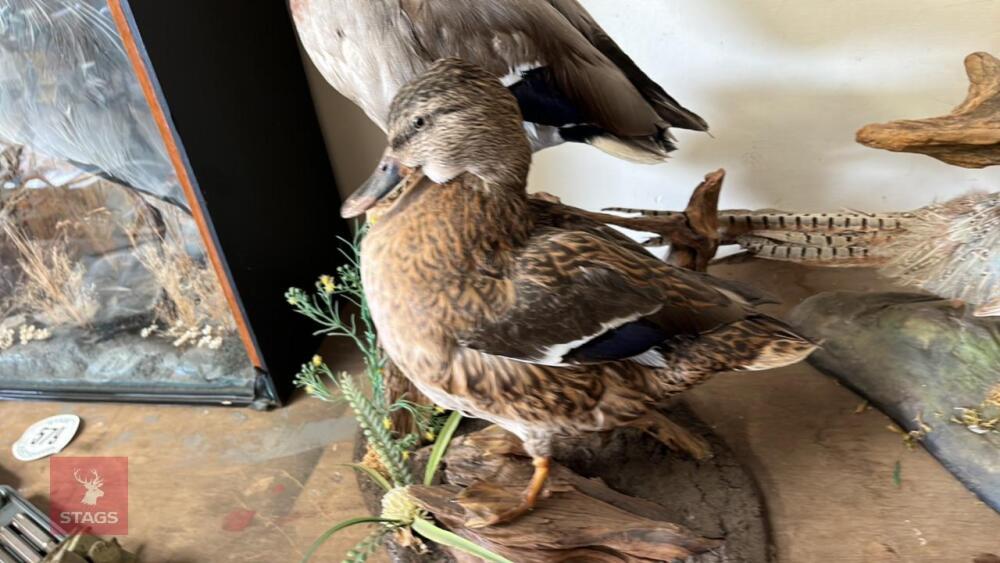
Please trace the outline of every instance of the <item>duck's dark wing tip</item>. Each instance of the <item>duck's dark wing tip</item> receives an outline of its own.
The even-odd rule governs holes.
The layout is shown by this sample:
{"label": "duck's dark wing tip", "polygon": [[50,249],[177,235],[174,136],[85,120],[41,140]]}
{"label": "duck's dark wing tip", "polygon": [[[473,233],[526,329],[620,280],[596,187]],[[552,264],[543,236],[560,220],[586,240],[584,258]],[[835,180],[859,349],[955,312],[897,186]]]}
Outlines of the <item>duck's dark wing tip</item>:
{"label": "duck's dark wing tip", "polygon": [[709,132],[709,125],[705,120],[698,115],[684,108],[679,108],[679,111],[664,112],[657,107],[657,113],[667,121],[675,128],[704,132]]}
{"label": "duck's dark wing tip", "polygon": [[670,127],[703,132],[707,132],[709,128],[707,121],[697,114],[681,105],[671,97],[658,85],[647,78],[647,88],[643,93],[651,103],[658,116],[666,122]]}
{"label": "duck's dark wing tip", "polygon": [[650,104],[660,118],[664,120],[669,127],[706,132],[710,126],[701,116],[683,106],[666,92],[664,88],[646,74],[617,44],[607,33],[591,20],[591,28],[586,30],[585,34],[595,47],[615,65]]}

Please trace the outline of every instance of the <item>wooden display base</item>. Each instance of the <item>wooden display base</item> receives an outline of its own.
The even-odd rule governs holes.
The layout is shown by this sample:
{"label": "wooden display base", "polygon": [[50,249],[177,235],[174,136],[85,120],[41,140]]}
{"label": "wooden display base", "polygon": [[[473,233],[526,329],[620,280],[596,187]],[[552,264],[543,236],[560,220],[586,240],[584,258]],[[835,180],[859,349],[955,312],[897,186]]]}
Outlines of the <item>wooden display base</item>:
{"label": "wooden display base", "polygon": [[[760,562],[770,560],[771,544],[764,506],[755,482],[720,439],[683,407],[672,408],[670,417],[705,438],[712,446],[714,458],[699,462],[673,452],[651,438],[631,430],[621,430],[602,436],[590,436],[577,443],[557,446],[557,462],[545,496],[532,513],[510,524],[471,530],[461,526],[468,514],[453,499],[463,488],[480,480],[519,492],[530,473],[530,460],[523,456],[517,440],[496,427],[483,428],[479,421],[468,421],[462,431],[478,430],[454,440],[445,459],[444,484],[431,487],[411,487],[412,495],[445,526],[519,563],[560,561],[627,562],[667,561],[692,555],[689,561],[700,563]],[[403,563],[467,560],[436,549],[424,554],[390,545],[392,560]],[[362,480],[362,492],[372,513],[379,511],[380,489]],[[357,454],[363,453],[364,445],[359,439]]]}

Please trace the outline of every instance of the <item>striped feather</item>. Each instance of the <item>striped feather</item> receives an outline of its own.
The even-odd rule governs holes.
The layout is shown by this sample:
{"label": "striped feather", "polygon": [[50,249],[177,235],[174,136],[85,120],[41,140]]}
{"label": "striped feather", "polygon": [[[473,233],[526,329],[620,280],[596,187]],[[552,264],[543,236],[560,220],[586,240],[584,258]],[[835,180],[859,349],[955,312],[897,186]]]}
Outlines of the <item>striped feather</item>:
{"label": "striped feather", "polygon": [[[906,285],[918,287],[942,297],[964,300],[976,306],[975,314],[982,316],[1000,316],[1000,192],[971,194],[909,212],[869,213],[858,211],[845,211],[830,213],[793,213],[777,210],[727,210],[719,212],[720,238],[723,244],[736,244],[755,257],[828,266],[883,266],[882,273]],[[614,207],[607,211],[673,220],[684,217],[683,213],[632,208]],[[645,240],[644,246],[665,246],[669,241],[661,235]]]}

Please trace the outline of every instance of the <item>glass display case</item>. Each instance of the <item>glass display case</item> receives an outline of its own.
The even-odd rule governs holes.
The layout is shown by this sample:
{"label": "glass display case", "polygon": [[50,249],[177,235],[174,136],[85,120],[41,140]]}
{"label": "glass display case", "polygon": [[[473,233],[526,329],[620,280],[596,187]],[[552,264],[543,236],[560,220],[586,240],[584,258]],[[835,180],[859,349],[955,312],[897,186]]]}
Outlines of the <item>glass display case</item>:
{"label": "glass display case", "polygon": [[[103,0],[1,0],[0,5],[0,371],[0,395],[9,398],[53,398],[170,401],[268,405],[276,403],[296,368],[287,358],[301,358],[315,342],[282,340],[295,316],[283,310],[282,293],[287,286],[304,282],[318,266],[300,272],[294,265],[309,250],[301,243],[345,232],[341,221],[303,222],[300,217],[318,203],[337,209],[336,190],[312,110],[290,23],[283,9],[247,18],[246,27],[215,21],[212,31],[188,24],[206,16],[196,3],[110,2]],[[252,60],[258,76],[281,85],[266,92],[233,95],[245,79],[237,77],[245,63],[229,63],[220,57],[188,58],[176,44],[220,54],[220,42],[243,51],[234,55]],[[275,189],[275,178],[304,187],[301,196]],[[189,31],[181,38],[175,34],[178,24]]]}

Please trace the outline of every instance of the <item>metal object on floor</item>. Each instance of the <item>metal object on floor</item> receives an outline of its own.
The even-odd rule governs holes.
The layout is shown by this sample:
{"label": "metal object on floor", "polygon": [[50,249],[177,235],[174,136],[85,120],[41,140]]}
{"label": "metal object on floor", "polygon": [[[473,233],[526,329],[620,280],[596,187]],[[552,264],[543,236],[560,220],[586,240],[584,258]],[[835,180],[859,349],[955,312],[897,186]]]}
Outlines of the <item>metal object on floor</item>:
{"label": "metal object on floor", "polygon": [[124,550],[116,539],[104,540],[95,536],[85,535],[74,535],[60,543],[56,550],[49,554],[41,563],[135,563],[139,560],[136,555]]}
{"label": "metal object on floor", "polygon": [[69,536],[34,506],[20,496],[10,487],[0,485],[0,563],[89,563],[93,562],[110,563],[134,563],[138,560],[135,555],[124,550],[115,539],[106,540],[86,534],[76,534]]}
{"label": "metal object on floor", "polygon": [[0,485],[0,563],[39,563],[67,536],[59,527],[54,525],[42,512],[19,495],[10,487]]}
{"label": "metal object on floor", "polygon": [[12,554],[20,559],[29,563],[39,563],[43,556],[37,551],[21,536],[8,526],[4,526],[0,528],[0,543]]}
{"label": "metal object on floor", "polygon": [[58,541],[54,538],[34,521],[23,513],[19,513],[14,516],[12,525],[19,533],[25,537],[37,548],[45,552],[49,552],[55,549],[58,545]]}

